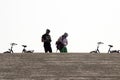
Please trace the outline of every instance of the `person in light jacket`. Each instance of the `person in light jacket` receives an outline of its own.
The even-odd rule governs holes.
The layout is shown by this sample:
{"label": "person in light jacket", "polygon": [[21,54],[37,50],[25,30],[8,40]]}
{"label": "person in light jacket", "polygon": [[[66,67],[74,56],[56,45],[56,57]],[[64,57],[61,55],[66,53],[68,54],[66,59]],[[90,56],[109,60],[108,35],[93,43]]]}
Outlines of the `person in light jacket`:
{"label": "person in light jacket", "polygon": [[67,47],[66,47],[68,44],[68,39],[67,41],[68,33],[65,33],[61,36],[60,36],[56,43],[57,47],[57,50],[58,48],[60,52],[63,53],[67,53]]}

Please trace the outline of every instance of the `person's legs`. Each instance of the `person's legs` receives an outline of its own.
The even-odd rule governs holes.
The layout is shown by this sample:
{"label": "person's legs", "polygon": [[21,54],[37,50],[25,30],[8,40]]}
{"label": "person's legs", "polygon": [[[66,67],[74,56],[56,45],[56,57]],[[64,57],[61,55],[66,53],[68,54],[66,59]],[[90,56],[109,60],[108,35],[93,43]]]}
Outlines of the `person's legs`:
{"label": "person's legs", "polygon": [[67,53],[67,49],[68,48],[64,47],[60,50],[60,52]]}
{"label": "person's legs", "polygon": [[52,49],[51,46],[44,46],[45,52],[45,53],[49,52],[52,53]]}
{"label": "person's legs", "polygon": [[48,51],[48,49],[45,45],[44,48],[45,53],[49,52]]}
{"label": "person's legs", "polygon": [[52,53],[52,49],[50,45],[49,48],[49,52]]}

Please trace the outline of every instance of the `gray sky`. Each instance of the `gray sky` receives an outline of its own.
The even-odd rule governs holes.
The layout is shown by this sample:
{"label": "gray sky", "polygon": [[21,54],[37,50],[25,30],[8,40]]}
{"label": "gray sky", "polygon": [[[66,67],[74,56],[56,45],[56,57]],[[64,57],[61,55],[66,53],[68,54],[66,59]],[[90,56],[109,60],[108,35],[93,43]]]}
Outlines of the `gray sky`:
{"label": "gray sky", "polygon": [[120,49],[120,36],[119,38],[120,30],[120,1],[118,0],[0,0],[0,34],[1,38],[0,45],[0,52],[4,52],[5,51],[10,47],[9,43],[14,42],[18,44],[18,45],[14,47],[15,52],[21,52],[22,48],[21,45],[25,44],[29,46],[27,49],[34,49],[36,53],[37,52],[44,52],[43,45],[42,41],[41,43],[41,38],[42,34],[44,34],[47,28],[51,30],[52,44],[53,52],[55,52],[56,51],[55,42],[58,38],[60,36],[65,32],[68,32],[69,36],[68,38],[69,44],[67,47],[69,52],[90,52],[90,51],[95,49],[96,47],[96,43],[99,41],[106,43],[100,46],[100,51],[103,52],[107,52],[108,48],[107,44],[111,44],[114,45],[114,49]]}

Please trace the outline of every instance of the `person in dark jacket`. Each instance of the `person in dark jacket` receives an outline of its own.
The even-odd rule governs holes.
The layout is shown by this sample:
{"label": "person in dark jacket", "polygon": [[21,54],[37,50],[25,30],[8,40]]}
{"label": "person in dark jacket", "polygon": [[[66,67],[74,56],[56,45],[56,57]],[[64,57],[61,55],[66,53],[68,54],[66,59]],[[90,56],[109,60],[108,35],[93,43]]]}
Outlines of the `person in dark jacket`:
{"label": "person in dark jacket", "polygon": [[48,29],[46,29],[46,33],[42,35],[41,41],[44,43],[44,47],[45,53],[50,52],[48,53],[52,53],[51,43],[52,39],[51,41],[51,36],[48,34],[50,34],[50,30]]}

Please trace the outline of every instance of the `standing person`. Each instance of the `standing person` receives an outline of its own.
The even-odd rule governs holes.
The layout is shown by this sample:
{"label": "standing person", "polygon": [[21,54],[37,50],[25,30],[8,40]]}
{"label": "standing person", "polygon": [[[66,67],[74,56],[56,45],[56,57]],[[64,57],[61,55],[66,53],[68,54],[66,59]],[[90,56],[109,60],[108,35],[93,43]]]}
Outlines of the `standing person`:
{"label": "standing person", "polygon": [[50,44],[52,40],[51,41],[51,36],[49,35],[50,31],[49,29],[46,29],[46,33],[42,35],[41,41],[44,43],[44,47],[45,53],[50,52],[48,53],[52,53],[52,51],[51,44]]}
{"label": "standing person", "polygon": [[57,41],[56,44],[58,50],[59,48],[59,51],[63,53],[67,53],[67,47],[66,47],[68,44],[68,39],[67,41],[68,33],[64,33]]}

